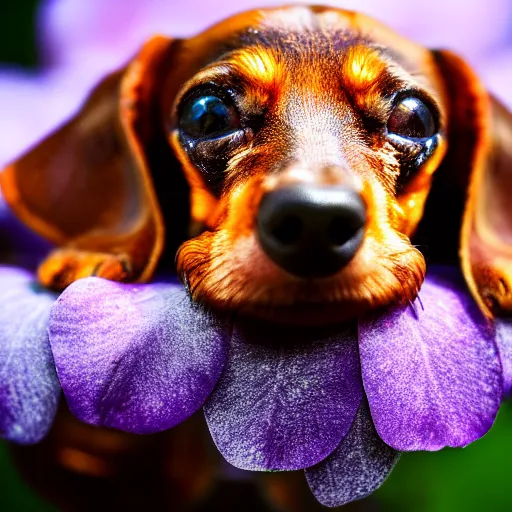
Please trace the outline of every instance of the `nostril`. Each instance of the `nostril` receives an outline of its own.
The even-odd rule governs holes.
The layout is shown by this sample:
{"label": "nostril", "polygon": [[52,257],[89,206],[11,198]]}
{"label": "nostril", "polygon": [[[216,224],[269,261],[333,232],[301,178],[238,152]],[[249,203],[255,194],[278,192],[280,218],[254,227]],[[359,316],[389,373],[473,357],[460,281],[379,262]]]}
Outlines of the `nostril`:
{"label": "nostril", "polygon": [[297,244],[303,236],[304,230],[304,225],[302,219],[295,215],[285,215],[280,221],[272,230],[271,233],[274,238],[283,245],[290,246]]}
{"label": "nostril", "polygon": [[329,243],[333,246],[342,246],[351,239],[352,239],[360,227],[361,226],[355,226],[353,222],[348,221],[347,219],[340,216],[337,216],[332,219],[328,225],[327,230],[327,236]]}

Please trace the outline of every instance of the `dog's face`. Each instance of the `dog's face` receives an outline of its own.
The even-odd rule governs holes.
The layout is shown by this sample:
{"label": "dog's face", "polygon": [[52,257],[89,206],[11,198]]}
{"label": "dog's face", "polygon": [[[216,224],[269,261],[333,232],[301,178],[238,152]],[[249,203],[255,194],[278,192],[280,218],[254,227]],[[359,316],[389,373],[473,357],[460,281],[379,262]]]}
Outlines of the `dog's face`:
{"label": "dog's face", "polygon": [[[203,232],[180,247],[176,262],[195,299],[266,317],[308,322],[342,319],[393,301],[409,301],[415,297],[425,275],[425,259],[409,240],[421,217],[432,175],[445,153],[445,98],[432,53],[397,36],[364,16],[334,9],[298,7],[257,12],[230,20],[181,45],[180,52],[187,57],[187,69],[196,71],[177,92],[168,93],[174,103],[165,108],[169,139],[180,160],[192,191],[192,219]],[[181,71],[173,69],[173,85]]]}

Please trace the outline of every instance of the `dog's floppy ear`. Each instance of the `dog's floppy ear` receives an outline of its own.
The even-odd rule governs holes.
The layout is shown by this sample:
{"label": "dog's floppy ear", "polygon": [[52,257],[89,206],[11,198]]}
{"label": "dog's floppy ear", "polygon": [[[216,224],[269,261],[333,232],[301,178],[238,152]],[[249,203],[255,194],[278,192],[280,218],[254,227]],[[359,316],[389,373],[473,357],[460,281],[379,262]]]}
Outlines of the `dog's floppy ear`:
{"label": "dog's floppy ear", "polygon": [[5,197],[13,210],[25,223],[55,244],[85,251],[129,254],[133,279],[146,280],[153,271],[164,243],[164,227],[148,164],[148,148],[156,126],[151,118],[163,74],[161,70],[174,45],[170,39],[158,36],[147,42],[136,56],[126,67],[104,79],[93,91],[78,114],[66,124],[0,173],[0,184]]}
{"label": "dog's floppy ear", "polygon": [[448,154],[443,165],[451,171],[453,181],[466,190],[465,204],[460,237],[460,255],[462,268],[469,287],[482,308],[488,315],[512,314],[512,116],[499,102],[490,96],[468,65],[460,58],[445,50],[434,53],[445,81],[450,104],[449,119]]}

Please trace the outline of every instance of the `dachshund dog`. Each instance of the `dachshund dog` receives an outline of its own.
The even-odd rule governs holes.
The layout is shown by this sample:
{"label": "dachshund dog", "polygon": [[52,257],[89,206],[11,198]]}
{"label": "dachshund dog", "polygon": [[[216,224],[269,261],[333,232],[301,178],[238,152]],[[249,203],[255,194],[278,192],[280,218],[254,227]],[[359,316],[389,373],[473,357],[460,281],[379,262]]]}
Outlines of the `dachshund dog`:
{"label": "dachshund dog", "polygon": [[58,246],[39,267],[38,277],[43,286],[60,290],[79,278],[94,275],[120,281],[148,282],[160,262],[169,265],[177,251],[176,266],[193,298],[219,309],[229,309],[284,322],[311,323],[342,320],[372,308],[415,299],[424,279],[427,262],[459,260],[469,288],[487,316],[512,311],[512,191],[512,116],[489,95],[465,61],[447,51],[431,51],[401,37],[364,15],[332,8],[299,6],[250,11],[233,17],[188,40],[177,40],[159,36],[151,39],[125,67],[101,81],[76,117],[0,173],[3,195],[20,219]]}

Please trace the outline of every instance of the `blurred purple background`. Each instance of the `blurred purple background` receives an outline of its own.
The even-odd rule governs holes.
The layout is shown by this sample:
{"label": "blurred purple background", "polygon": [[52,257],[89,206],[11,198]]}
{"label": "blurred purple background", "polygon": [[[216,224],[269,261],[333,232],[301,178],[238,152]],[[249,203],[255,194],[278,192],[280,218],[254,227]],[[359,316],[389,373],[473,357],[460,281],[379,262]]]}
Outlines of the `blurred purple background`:
{"label": "blurred purple background", "polygon": [[[192,35],[213,23],[235,12],[251,8],[280,4],[267,0],[242,0],[236,3],[226,0],[209,1],[201,0],[48,0],[42,2],[39,12],[39,28],[38,39],[44,67],[37,73],[11,69],[0,69],[0,166],[6,163],[69,116],[77,108],[89,89],[107,72],[123,64],[150,35],[158,33],[180,36]],[[512,108],[512,0],[490,0],[470,2],[459,0],[430,0],[426,2],[413,2],[406,0],[333,0],[321,3],[362,11],[384,22],[399,32],[429,47],[449,48],[464,56],[477,70],[491,90]]]}

